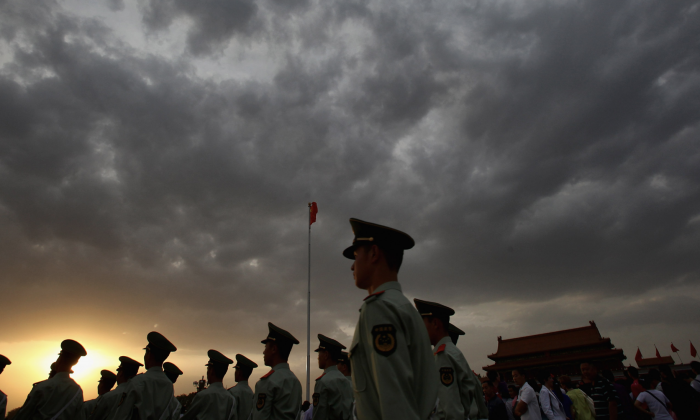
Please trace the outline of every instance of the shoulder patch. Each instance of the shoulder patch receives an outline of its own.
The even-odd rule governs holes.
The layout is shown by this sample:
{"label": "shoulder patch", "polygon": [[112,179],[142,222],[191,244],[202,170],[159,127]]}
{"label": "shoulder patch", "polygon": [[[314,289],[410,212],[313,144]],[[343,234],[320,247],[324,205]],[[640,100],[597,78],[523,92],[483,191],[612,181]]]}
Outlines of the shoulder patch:
{"label": "shoulder patch", "polygon": [[275,372],[274,370],[270,370],[268,373],[261,377],[261,379],[264,379],[269,377]]}
{"label": "shoulder patch", "polygon": [[440,378],[441,382],[444,386],[449,387],[454,381],[454,371],[452,367],[443,367],[441,368],[440,369]]}
{"label": "shoulder patch", "polygon": [[394,326],[390,324],[380,324],[382,325],[377,325],[372,328],[373,344],[375,351],[381,355],[389,357],[396,350],[396,330]]}
{"label": "shoulder patch", "polygon": [[385,291],[382,291],[369,295],[362,300],[365,301],[369,298],[378,296],[384,293],[385,293]]}
{"label": "shoulder patch", "polygon": [[320,394],[318,393],[314,393],[312,396],[312,402],[314,407],[318,406],[320,398]]}
{"label": "shoulder patch", "polygon": [[266,394],[264,393],[259,393],[258,396],[256,406],[257,410],[259,411],[264,407],[266,399]]}
{"label": "shoulder patch", "polygon": [[447,345],[443,344],[442,345],[438,347],[438,348],[434,353],[434,355],[436,355],[445,351],[446,346]]}

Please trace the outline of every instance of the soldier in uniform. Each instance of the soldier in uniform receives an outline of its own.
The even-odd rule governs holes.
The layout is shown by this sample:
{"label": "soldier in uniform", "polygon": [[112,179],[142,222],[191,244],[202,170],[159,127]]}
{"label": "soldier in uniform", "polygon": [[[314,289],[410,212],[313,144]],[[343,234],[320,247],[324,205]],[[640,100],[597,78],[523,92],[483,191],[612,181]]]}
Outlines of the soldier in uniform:
{"label": "soldier in uniform", "polygon": [[253,370],[259,366],[256,363],[240,354],[236,354],[235,374],[234,378],[237,384],[228,390],[236,400],[236,415],[232,420],[247,420],[253,407],[253,400],[254,394],[248,383],[248,380]]}
{"label": "soldier in uniform", "polygon": [[251,414],[251,420],[266,420],[270,419],[279,420],[295,420],[300,410],[302,399],[302,390],[300,381],[291,371],[287,362],[293,346],[300,343],[297,339],[287,331],[280,328],[271,323],[268,323],[269,332],[267,338],[260,342],[266,345],[263,353],[265,365],[271,367],[270,371],[257,382],[255,387],[254,404]]}
{"label": "soldier in uniform", "polygon": [[[415,305],[423,319],[431,344],[435,347],[434,355],[440,383],[438,392],[439,402],[437,412],[437,418],[451,420],[470,418],[488,419],[488,411],[482,393],[480,381],[476,378],[460,350],[455,346],[449,333],[449,318],[455,313],[453,309],[437,303],[414,299]],[[478,417],[471,416],[470,411],[474,402],[476,404]]]}
{"label": "soldier in uniform", "polygon": [[337,366],[340,355],[345,346],[337,341],[318,333],[319,347],[314,351],[318,352],[318,360],[319,368],[324,369],[324,372],[316,381],[312,397],[313,405],[313,420],[352,420],[353,393],[352,386],[338,369]]}
{"label": "soldier in uniform", "polygon": [[148,345],[144,348],[145,352],[144,359],[146,372],[133,378],[122,394],[113,419],[118,420],[130,420],[134,418],[159,420],[173,417],[171,402],[174,396],[172,383],[165,374],[162,367],[163,363],[171,353],[178,349],[159,332],[150,332],[147,336]]}
{"label": "soldier in uniform", "polygon": [[232,418],[236,411],[235,405],[236,401],[234,397],[223,387],[222,381],[228,370],[229,365],[234,362],[216,350],[209,350],[208,353],[209,360],[207,364],[207,379],[209,387],[197,393],[191,405],[182,418],[184,420],[227,420]]}
{"label": "soldier in uniform", "polygon": [[183,373],[177,366],[170,362],[165,362],[163,365],[163,370],[167,377],[170,379],[173,384],[175,384],[180,375],[184,374]]}
{"label": "soldier in uniform", "polygon": [[[180,375],[184,374],[177,366],[170,362],[165,362],[163,365],[163,371],[173,384],[175,384]],[[182,406],[174,395],[170,403],[173,414],[173,419],[175,420],[179,419],[182,410]]]}
{"label": "soldier in uniform", "polygon": [[108,370],[101,370],[101,377],[98,383],[98,397],[95,399],[87,401],[83,403],[83,408],[84,418],[88,418],[92,414],[103,395],[104,395],[110,391],[116,382],[117,376],[112,372]]}
{"label": "soldier in uniform", "polygon": [[465,335],[466,333],[457,327],[450,323],[449,322],[448,328],[448,332],[453,343],[456,346],[458,340],[460,335]]}
{"label": "soldier in uniform", "polygon": [[[0,390],[0,413],[2,416],[0,418],[4,419],[6,414],[7,399],[7,395]],[[3,372],[6,366],[11,364],[11,362],[5,355],[0,355],[0,374]]]}
{"label": "soldier in uniform", "polygon": [[80,358],[88,354],[81,344],[73,340],[64,340],[61,344],[61,351],[54,365],[55,375],[50,379],[35,383],[23,406],[14,418],[16,420],[42,420],[46,419],[61,420],[73,420],[81,416],[81,410],[83,402],[83,393],[81,387],[70,377],[71,367],[77,364]]}
{"label": "soldier in uniform", "polygon": [[338,362],[337,367],[339,371],[343,374],[348,381],[352,384],[352,380],[351,373],[352,372],[350,363],[348,357],[348,352],[341,351],[340,356],[338,358]]}
{"label": "soldier in uniform", "polygon": [[426,420],[435,406],[439,378],[436,372],[429,339],[421,318],[403,293],[398,280],[398,273],[403,257],[403,250],[414,247],[414,240],[407,234],[391,228],[355,219],[349,219],[355,236],[352,245],[343,252],[344,257],[355,260],[351,268],[357,287],[368,291],[369,295],[364,300],[349,353],[351,365],[357,417],[361,420],[387,419]]}
{"label": "soldier in uniform", "polygon": [[126,356],[119,356],[120,364],[117,369],[116,382],[118,386],[100,397],[94,410],[88,417],[89,420],[107,420],[116,410],[122,396],[125,392],[130,380],[137,375],[139,369],[143,364],[133,359]]}

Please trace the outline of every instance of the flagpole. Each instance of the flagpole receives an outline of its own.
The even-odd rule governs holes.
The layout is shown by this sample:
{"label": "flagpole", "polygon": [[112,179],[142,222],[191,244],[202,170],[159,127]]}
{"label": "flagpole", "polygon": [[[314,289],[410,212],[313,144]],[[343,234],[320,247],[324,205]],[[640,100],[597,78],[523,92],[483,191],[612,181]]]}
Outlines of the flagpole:
{"label": "flagpole", "polygon": [[311,203],[308,204],[309,210],[308,245],[308,285],[307,308],[307,350],[306,373],[306,401],[310,401],[309,395],[310,379],[310,299],[311,295],[310,284],[311,278],[310,274],[311,266],[311,242],[310,244],[311,236]]}

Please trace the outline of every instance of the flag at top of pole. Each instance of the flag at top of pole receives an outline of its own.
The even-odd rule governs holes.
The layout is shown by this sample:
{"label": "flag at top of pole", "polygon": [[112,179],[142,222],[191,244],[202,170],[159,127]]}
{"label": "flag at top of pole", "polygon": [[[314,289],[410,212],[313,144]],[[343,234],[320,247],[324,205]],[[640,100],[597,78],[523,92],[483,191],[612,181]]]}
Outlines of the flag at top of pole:
{"label": "flag at top of pole", "polygon": [[639,348],[639,346],[637,352],[635,356],[635,360],[638,361],[642,359],[643,357],[641,352]]}
{"label": "flag at top of pole", "polygon": [[656,356],[657,358],[661,358],[661,357],[660,353],[656,347],[655,345],[656,352]]}
{"label": "flag at top of pole", "polygon": [[309,208],[310,214],[309,225],[312,225],[316,220],[316,215],[318,212],[317,202],[313,202],[309,204]]}
{"label": "flag at top of pole", "polygon": [[692,357],[696,357],[697,356],[697,352],[691,341],[690,344],[690,353]]}
{"label": "flag at top of pole", "polygon": [[679,349],[674,346],[672,342],[671,344],[671,348],[672,352],[677,352],[675,353],[679,352]]}

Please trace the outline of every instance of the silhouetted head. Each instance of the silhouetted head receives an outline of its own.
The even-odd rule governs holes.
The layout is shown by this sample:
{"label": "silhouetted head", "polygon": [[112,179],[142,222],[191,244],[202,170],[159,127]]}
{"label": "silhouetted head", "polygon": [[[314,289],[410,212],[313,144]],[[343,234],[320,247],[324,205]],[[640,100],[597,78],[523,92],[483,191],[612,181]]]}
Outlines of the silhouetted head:
{"label": "silhouetted head", "polygon": [[166,376],[170,379],[173,384],[176,383],[176,382],[180,375],[184,374],[183,373],[177,366],[172,363],[166,361],[163,365],[163,369]]}

